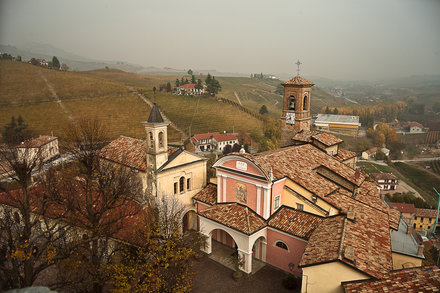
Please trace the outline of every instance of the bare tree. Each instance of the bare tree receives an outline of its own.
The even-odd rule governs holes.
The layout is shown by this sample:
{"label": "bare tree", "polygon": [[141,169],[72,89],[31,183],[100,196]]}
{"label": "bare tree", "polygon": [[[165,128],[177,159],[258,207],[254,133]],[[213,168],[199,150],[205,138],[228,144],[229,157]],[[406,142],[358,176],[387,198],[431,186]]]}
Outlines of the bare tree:
{"label": "bare tree", "polygon": [[107,141],[108,136],[105,129],[100,121],[96,119],[85,119],[80,121],[75,125],[70,125],[66,132],[65,150],[75,158],[74,164],[66,170],[61,185],[60,199],[63,205],[68,207],[71,212],[66,215],[66,221],[85,230],[71,258],[62,263],[59,276],[60,284],[73,284],[68,289],[77,291],[102,292],[107,279],[107,272],[106,267],[112,263],[115,239],[123,237],[123,230],[127,224],[127,220],[141,212],[142,208],[136,201],[142,191],[140,178],[128,168],[99,158],[100,149]]}
{"label": "bare tree", "polygon": [[0,183],[0,289],[16,288],[32,286],[38,277],[60,259],[68,256],[69,246],[65,236],[69,229],[68,225],[58,220],[63,217],[67,210],[59,208],[54,200],[57,193],[57,180],[55,171],[50,170],[43,175],[42,170],[43,166],[39,151],[33,152],[28,148],[18,151],[15,146],[3,146],[0,150],[0,172],[6,177]]}

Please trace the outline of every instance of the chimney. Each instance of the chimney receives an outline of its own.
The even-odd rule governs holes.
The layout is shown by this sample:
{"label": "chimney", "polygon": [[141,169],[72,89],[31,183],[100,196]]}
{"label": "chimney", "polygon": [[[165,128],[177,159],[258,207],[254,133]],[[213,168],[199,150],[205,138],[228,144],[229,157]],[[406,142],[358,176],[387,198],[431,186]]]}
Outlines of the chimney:
{"label": "chimney", "polygon": [[417,254],[418,256],[422,256],[424,251],[424,245],[419,245],[418,248]]}
{"label": "chimney", "polygon": [[358,170],[356,170],[354,176],[357,181],[360,177],[360,171]]}
{"label": "chimney", "polygon": [[352,206],[348,209],[347,214],[347,219],[353,221],[355,221],[355,211],[354,211]]}
{"label": "chimney", "polygon": [[345,249],[344,254],[344,258],[345,258],[353,262],[354,260],[354,247],[352,246],[347,246]]}

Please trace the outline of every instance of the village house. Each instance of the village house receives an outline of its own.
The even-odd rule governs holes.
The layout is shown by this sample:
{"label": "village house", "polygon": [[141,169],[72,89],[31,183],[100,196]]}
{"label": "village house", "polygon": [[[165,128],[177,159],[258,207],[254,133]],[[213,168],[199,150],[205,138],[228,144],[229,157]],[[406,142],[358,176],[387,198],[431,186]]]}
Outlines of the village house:
{"label": "village house", "polygon": [[178,95],[193,95],[191,96],[201,95],[205,93],[205,92],[204,88],[200,89],[197,89],[195,84],[186,84],[176,87],[174,87],[173,92]]}
{"label": "village house", "polygon": [[[283,148],[258,154],[235,153],[220,158],[214,165],[217,184],[210,184],[192,198],[196,201],[199,229],[207,238],[206,253],[214,254],[227,248],[236,252],[240,270],[250,274],[256,270],[259,262],[267,263],[302,278],[302,292],[343,292],[342,282],[358,280],[382,279],[394,269],[402,268],[402,260],[409,266],[421,265],[423,257],[423,248],[412,236],[400,237],[408,231],[398,211],[387,206],[383,201],[374,183],[366,180],[366,176],[353,167],[351,155],[339,157],[341,139],[327,133],[315,133],[310,131],[310,103],[312,83],[299,76],[284,83],[284,104],[281,126]],[[400,249],[402,240],[405,245],[404,255]],[[395,231],[397,236],[391,237]],[[347,163],[343,158],[348,157]]]}
{"label": "village house", "polygon": [[382,191],[396,190],[396,189],[398,185],[398,179],[394,174],[390,173],[370,173],[369,175],[371,176],[376,183],[381,192]]}
{"label": "village house", "polygon": [[147,138],[145,140],[122,136],[114,140],[101,150],[99,156],[101,158],[131,169],[134,172],[138,173],[142,181],[145,194],[143,200],[161,195],[177,196],[184,208],[183,229],[196,229],[196,211],[192,197],[201,190],[206,184],[206,165],[207,159],[196,154],[184,150],[182,146],[172,145],[168,145],[167,129],[169,122],[164,120],[155,103],[148,119],[148,120],[142,123],[145,129]]}
{"label": "village house", "polygon": [[411,227],[413,227],[413,224],[416,210],[414,204],[406,203],[402,203],[388,202],[388,205],[393,208],[397,210],[401,213],[401,218]]}
{"label": "village house", "polygon": [[16,147],[16,150],[19,157],[23,157],[28,161],[32,161],[36,156],[42,162],[46,162],[59,156],[59,151],[58,138],[53,136],[44,135],[23,142]]}
{"label": "village house", "polygon": [[387,157],[389,156],[390,152],[390,150],[386,148],[380,148],[374,147],[362,152],[361,157],[364,160],[370,160],[375,158],[377,153],[379,150]]}
{"label": "village house", "polygon": [[[433,209],[429,209],[415,208],[414,221],[413,226],[416,231],[421,231],[426,230],[430,233],[431,233],[435,230],[434,225],[436,218],[437,211]],[[438,228],[438,223],[437,226]]]}
{"label": "village house", "polygon": [[224,133],[214,132],[212,133],[196,134],[191,137],[190,141],[194,146],[196,151],[204,152],[207,151],[211,151],[222,152],[227,145],[234,146],[234,144],[238,144],[238,138],[233,134],[224,132]]}
{"label": "village house", "polygon": [[424,132],[424,128],[423,125],[417,122],[413,121],[414,122],[410,122],[404,126],[404,130],[407,132],[409,132],[411,134],[418,133],[420,133]]}
{"label": "village house", "polygon": [[356,136],[358,135],[358,131],[361,125],[359,122],[359,116],[345,115],[323,114],[318,114],[315,120],[314,124],[317,129],[337,132],[350,135]]}

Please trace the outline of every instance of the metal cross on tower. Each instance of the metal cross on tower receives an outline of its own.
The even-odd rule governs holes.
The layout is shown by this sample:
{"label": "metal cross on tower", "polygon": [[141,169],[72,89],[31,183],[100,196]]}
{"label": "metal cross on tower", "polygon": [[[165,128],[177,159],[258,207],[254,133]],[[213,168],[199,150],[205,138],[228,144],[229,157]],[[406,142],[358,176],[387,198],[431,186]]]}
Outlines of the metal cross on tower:
{"label": "metal cross on tower", "polygon": [[300,73],[300,65],[302,64],[299,60],[295,63],[297,66],[297,74],[299,77]]}

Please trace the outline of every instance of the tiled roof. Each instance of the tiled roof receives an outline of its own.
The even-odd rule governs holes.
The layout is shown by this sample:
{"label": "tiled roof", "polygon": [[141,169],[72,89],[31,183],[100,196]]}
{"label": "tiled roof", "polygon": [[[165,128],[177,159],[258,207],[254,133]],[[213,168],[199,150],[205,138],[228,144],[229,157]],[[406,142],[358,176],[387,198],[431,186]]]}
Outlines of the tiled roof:
{"label": "tiled roof", "polygon": [[390,207],[393,208],[397,209],[399,212],[404,213],[415,213],[415,208],[414,204],[406,203],[399,203],[389,202]]}
{"label": "tiled roof", "polygon": [[195,84],[187,84],[183,85],[176,88],[183,89],[190,89],[195,88]]}
{"label": "tiled roof", "polygon": [[320,133],[316,131],[302,130],[298,132],[292,137],[293,142],[294,141],[295,141],[308,142],[306,143],[312,142],[312,136],[317,134]]}
{"label": "tiled roof", "polygon": [[405,126],[408,127],[418,127],[423,129],[423,125],[419,123],[414,121],[415,122],[410,122]]}
{"label": "tiled roof", "polygon": [[257,165],[265,174],[269,179],[269,174],[272,167],[275,180],[288,177],[305,188],[321,197],[333,192],[339,188],[339,185],[325,179],[315,171],[316,168],[323,166],[331,170],[346,180],[356,185],[360,185],[364,181],[365,177],[361,174],[359,179],[355,179],[355,170],[347,166],[320,150],[316,147],[309,144],[304,145],[288,147],[272,151],[256,154],[237,154],[248,159]]}
{"label": "tiled roof", "polygon": [[[311,236],[300,264],[302,266],[307,266],[317,264],[324,262],[337,261],[343,262],[374,277],[379,278],[390,271],[392,267],[391,249],[388,214],[378,212],[375,208],[360,204],[355,204],[352,208],[355,216],[355,220],[350,220],[343,215],[326,218],[322,222],[314,231]],[[349,256],[349,251],[353,252],[352,256]]]}
{"label": "tiled roof", "polygon": [[371,175],[374,179],[375,180],[398,180],[398,179],[394,174],[390,173],[370,173],[370,177]]}
{"label": "tiled roof", "polygon": [[156,104],[155,102],[150,113],[149,117],[147,121],[149,123],[160,123],[164,122],[164,120]]}
{"label": "tiled roof", "polygon": [[[146,150],[147,146],[145,140],[137,139],[125,136],[121,136],[111,142],[101,150],[99,156],[108,160],[133,168],[137,169],[141,171],[146,171]],[[178,148],[174,147],[168,146],[168,157],[178,150]]]}
{"label": "tiled roof", "polygon": [[367,150],[364,151],[365,153],[370,154],[376,153],[378,148],[376,147],[372,147],[374,148],[371,148]]}
{"label": "tiled roof", "polygon": [[283,85],[298,85],[309,86],[313,86],[314,84],[313,82],[309,81],[298,75],[285,82],[281,83]]}
{"label": "tiled roof", "polygon": [[339,161],[343,162],[344,161],[351,158],[356,157],[356,153],[351,151],[346,150],[341,148],[339,148],[338,151],[338,153],[333,157]]}
{"label": "tiled roof", "polygon": [[331,146],[343,142],[343,140],[331,134],[324,132],[312,136],[312,139],[314,139],[318,141],[327,146]]}
{"label": "tiled roof", "polygon": [[236,136],[230,133],[226,133],[212,132],[214,133],[195,134],[193,136],[196,140],[200,141],[201,140],[206,140],[212,138],[210,137],[214,137],[216,141],[223,141],[236,140],[237,138]]}
{"label": "tiled roof", "polygon": [[371,280],[348,282],[343,283],[343,287],[346,293],[365,293],[376,292],[380,293],[393,292],[440,292],[440,269],[436,266],[427,266],[425,267],[421,267],[411,268],[393,271],[386,275],[380,280]]}
{"label": "tiled roof", "polygon": [[220,223],[226,226],[239,231],[248,235],[250,235],[265,227],[266,225],[265,220],[259,216],[253,211],[249,208],[240,204],[236,203],[221,203],[208,208],[198,212],[202,216],[204,217]]}
{"label": "tiled roof", "polygon": [[17,146],[19,148],[38,148],[52,141],[57,139],[57,137],[44,135],[33,139],[28,140]]}
{"label": "tiled roof", "polygon": [[217,185],[210,183],[208,185],[195,195],[194,194],[193,199],[211,205],[213,205],[217,203]]}
{"label": "tiled roof", "polygon": [[436,217],[436,213],[437,211],[433,209],[427,209],[415,208],[415,215],[419,217],[435,218]]}
{"label": "tiled roof", "polygon": [[322,219],[321,217],[311,214],[295,210],[289,207],[283,206],[275,213],[274,213],[268,221],[268,225],[282,231],[290,234],[308,240],[313,230],[321,223]]}

